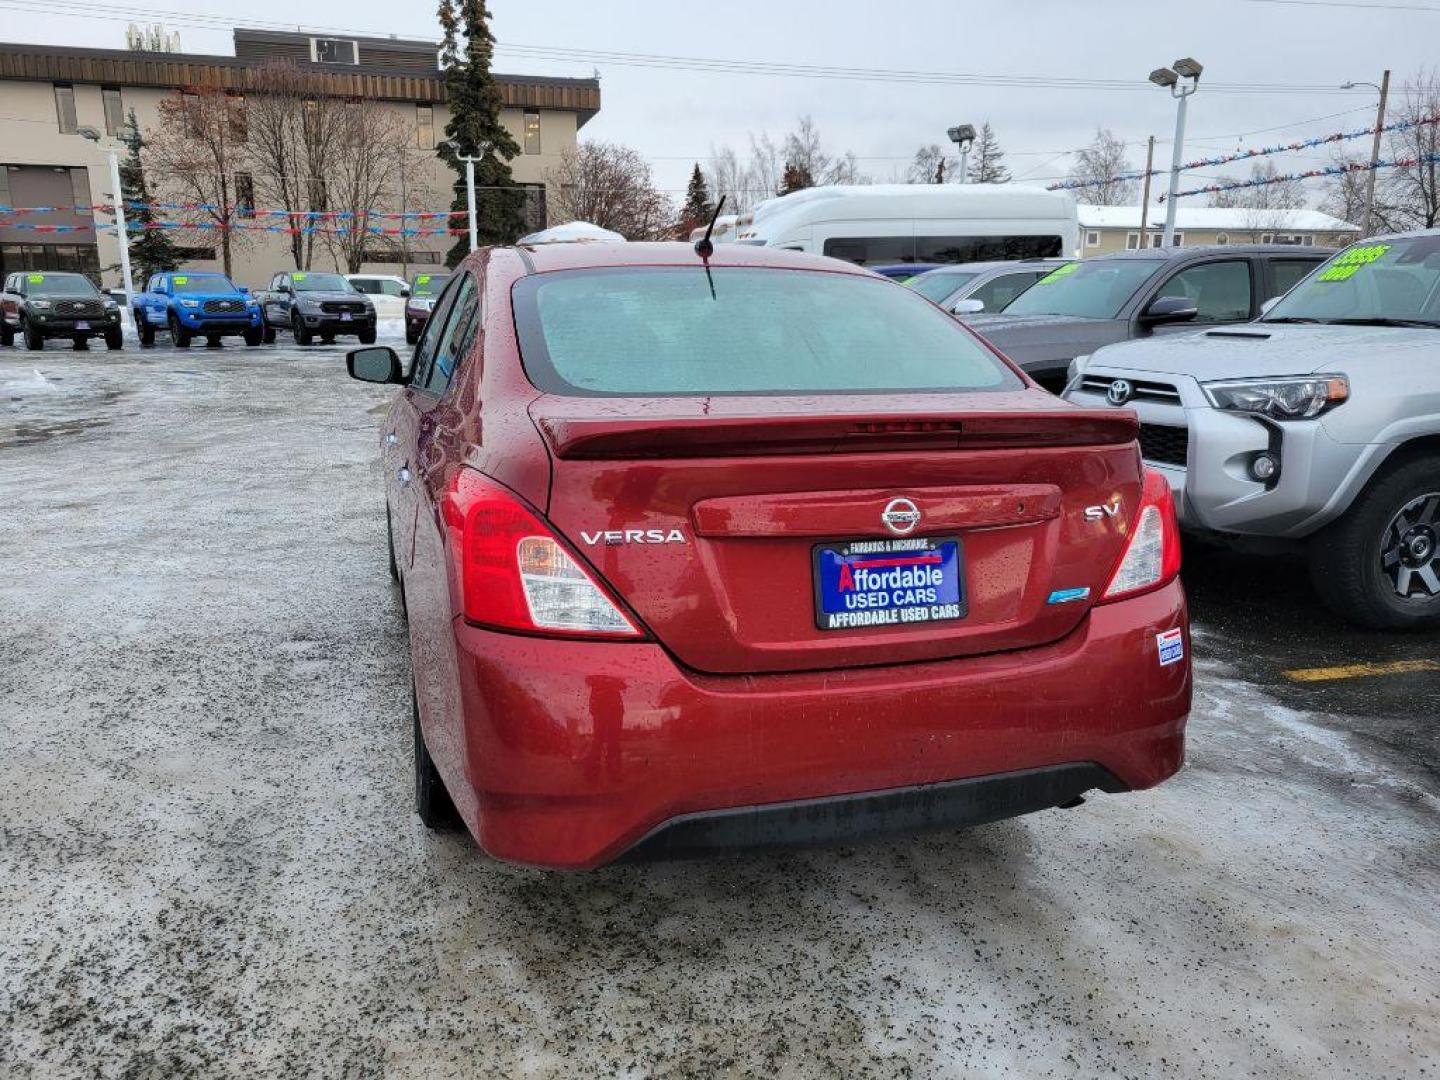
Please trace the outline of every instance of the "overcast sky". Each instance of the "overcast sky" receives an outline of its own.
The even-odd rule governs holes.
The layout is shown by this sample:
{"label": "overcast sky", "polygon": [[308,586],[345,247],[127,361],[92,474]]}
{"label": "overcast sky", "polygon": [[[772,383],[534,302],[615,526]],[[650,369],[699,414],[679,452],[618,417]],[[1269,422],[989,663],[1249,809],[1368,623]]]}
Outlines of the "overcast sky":
{"label": "overcast sky", "polygon": [[[1165,92],[1145,82],[1150,69],[1190,54],[1206,65],[1202,89],[1191,105],[1186,158],[1366,126],[1373,121],[1374,91],[1235,92],[1225,85],[1335,87],[1348,80],[1378,81],[1387,66],[1402,83],[1433,61],[1435,41],[1440,40],[1440,0],[1215,0],[1163,5],[1135,0],[1017,0],[977,3],[966,0],[727,0],[707,5],[669,0],[492,0],[500,72],[601,76],[602,110],[581,135],[630,144],[650,159],[661,188],[682,189],[692,163],[726,142],[746,153],[749,132],[768,131],[777,138],[801,115],[810,113],[831,150],[852,150],[875,180],[889,179],[923,143],[942,142],[950,124],[992,122],[1016,178],[1049,179],[1065,172],[1064,151],[1085,143],[1102,124],[1131,142],[1134,161],[1143,165],[1145,136],[1171,137],[1175,107]],[[94,8],[79,17],[55,14],[76,0],[0,0],[6,40],[122,47],[126,20],[160,19],[181,34],[185,51],[230,53],[235,3],[191,0],[184,15],[177,0]],[[535,58],[506,44],[890,71],[1124,81],[1134,88],[948,85],[883,78],[853,79],[797,77]],[[438,38],[431,4],[370,0],[308,0],[303,27]],[[241,25],[273,25],[295,16],[294,0],[248,0]],[[1324,149],[1274,158],[1282,172],[1317,167],[1330,160]],[[1169,142],[1157,148],[1157,161],[1168,162]],[[121,13],[117,22],[97,17],[96,10]]]}

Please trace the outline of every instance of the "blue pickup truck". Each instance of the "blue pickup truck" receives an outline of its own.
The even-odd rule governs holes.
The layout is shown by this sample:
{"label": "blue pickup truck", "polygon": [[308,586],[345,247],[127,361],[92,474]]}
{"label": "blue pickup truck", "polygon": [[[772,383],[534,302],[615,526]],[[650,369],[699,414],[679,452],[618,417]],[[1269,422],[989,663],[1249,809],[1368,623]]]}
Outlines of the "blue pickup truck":
{"label": "blue pickup truck", "polygon": [[259,346],[264,338],[260,308],[247,291],[237,287],[224,275],[211,272],[175,272],[154,274],[147,284],[147,290],[133,297],[131,310],[142,346],[153,346],[157,332],[168,332],[174,345],[181,348],[188,347],[194,337],[205,337],[211,346],[218,346],[224,336],[242,336],[248,346]]}

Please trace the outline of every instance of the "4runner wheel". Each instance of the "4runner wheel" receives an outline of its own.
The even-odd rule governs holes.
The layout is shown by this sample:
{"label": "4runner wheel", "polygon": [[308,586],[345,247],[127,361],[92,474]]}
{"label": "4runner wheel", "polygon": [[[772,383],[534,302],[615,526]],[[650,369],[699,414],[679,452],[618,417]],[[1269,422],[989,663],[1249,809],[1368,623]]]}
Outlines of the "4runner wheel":
{"label": "4runner wheel", "polygon": [[291,321],[293,338],[296,344],[303,347],[309,346],[313,340],[312,335],[298,314],[292,312]]}
{"label": "4runner wheel", "polygon": [[123,347],[123,331],[117,327],[106,331],[104,339],[107,347],[110,351],[120,351]]}
{"label": "4runner wheel", "polygon": [[261,339],[264,344],[274,344],[276,340],[276,330],[267,323],[263,323],[261,330]]}
{"label": "4runner wheel", "polygon": [[1383,629],[1427,629],[1440,626],[1440,459],[1428,456],[1401,464],[1373,480],[1344,516],[1311,540],[1311,573],[1316,588],[1325,604],[1340,617],[1366,626]]}
{"label": "4runner wheel", "polygon": [[37,329],[31,326],[27,320],[21,322],[21,331],[26,349],[34,351],[44,350],[45,340],[42,333]]}
{"label": "4runner wheel", "polygon": [[188,348],[191,343],[192,335],[190,331],[181,326],[177,318],[172,314],[169,319],[169,328],[173,344],[179,348]]}
{"label": "4runner wheel", "polygon": [[142,347],[152,347],[155,342],[155,332],[154,327],[145,316],[143,312],[136,310],[133,315],[138,337]]}
{"label": "4runner wheel", "polygon": [[458,823],[458,814],[424,742],[418,709],[418,700],[412,678],[412,708],[414,749],[416,810],[423,824],[429,829],[439,831],[453,829]]}

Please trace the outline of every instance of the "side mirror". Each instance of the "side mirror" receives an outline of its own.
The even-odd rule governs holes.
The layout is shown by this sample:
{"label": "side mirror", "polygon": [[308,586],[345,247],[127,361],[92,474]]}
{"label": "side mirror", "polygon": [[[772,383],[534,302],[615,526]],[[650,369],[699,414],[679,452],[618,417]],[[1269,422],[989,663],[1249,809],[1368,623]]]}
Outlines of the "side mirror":
{"label": "side mirror", "polygon": [[400,293],[401,298],[409,298],[411,294],[409,287],[402,287]]}
{"label": "side mirror", "polygon": [[979,299],[962,299],[952,304],[951,311],[955,315],[975,314],[983,312],[985,308],[984,302]]}
{"label": "side mirror", "polygon": [[238,292],[243,295],[247,296],[251,295],[251,290],[246,286],[237,286]]}
{"label": "side mirror", "polygon": [[373,346],[350,351],[347,355],[347,369],[352,378],[363,381],[382,384],[394,384],[402,382],[402,372],[400,359],[392,348],[385,346]]}
{"label": "side mirror", "polygon": [[1260,308],[1260,313],[1262,317],[1268,313],[1280,300],[1282,296],[1275,296],[1263,302]]}
{"label": "side mirror", "polygon": [[282,283],[277,286],[276,291],[282,294],[291,294],[292,290],[290,284]]}
{"label": "side mirror", "polygon": [[1162,296],[1151,302],[1141,315],[1139,321],[1143,324],[1152,326],[1177,323],[1192,320],[1198,315],[1198,304],[1188,297]]}

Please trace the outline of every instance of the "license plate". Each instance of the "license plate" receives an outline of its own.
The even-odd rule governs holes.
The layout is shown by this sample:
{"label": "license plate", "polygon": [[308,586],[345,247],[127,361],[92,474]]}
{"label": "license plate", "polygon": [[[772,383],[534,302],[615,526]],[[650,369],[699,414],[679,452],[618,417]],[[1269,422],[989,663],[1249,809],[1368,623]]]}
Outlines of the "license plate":
{"label": "license plate", "polygon": [[74,325],[75,330],[90,330],[90,322],[82,320],[77,320]]}
{"label": "license plate", "polygon": [[352,315],[349,313],[342,313],[340,316],[341,321],[347,321],[347,322],[352,320]]}
{"label": "license plate", "polygon": [[817,627],[823,631],[897,625],[911,625],[964,618],[967,610],[963,586],[963,552],[958,538],[908,538],[861,540],[815,546],[813,557],[814,595]]}

